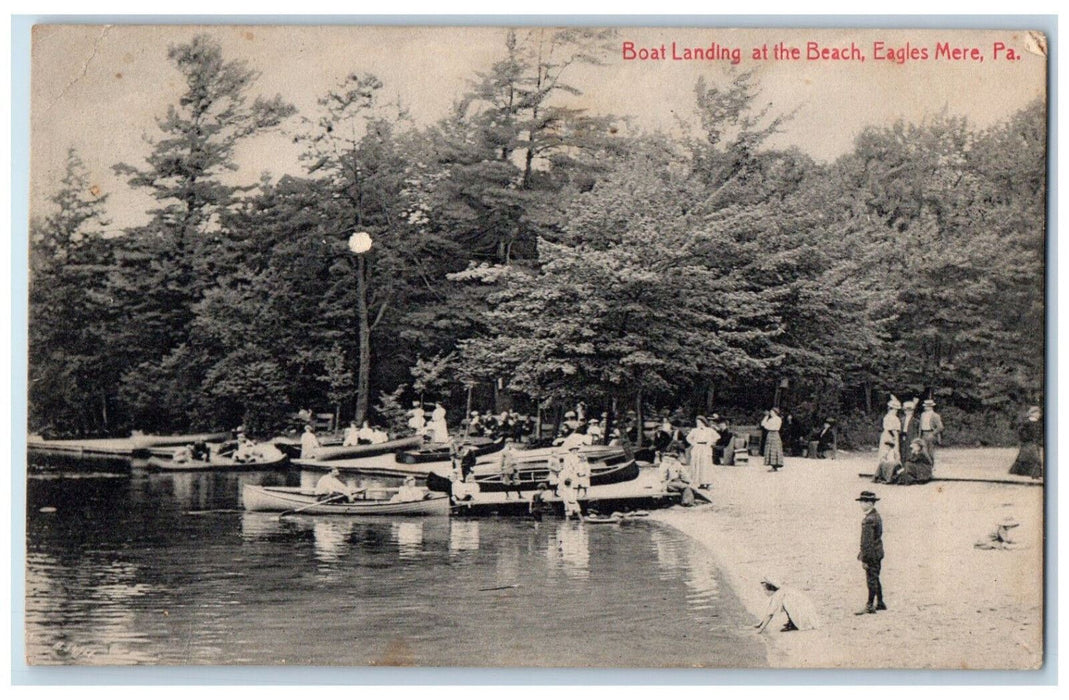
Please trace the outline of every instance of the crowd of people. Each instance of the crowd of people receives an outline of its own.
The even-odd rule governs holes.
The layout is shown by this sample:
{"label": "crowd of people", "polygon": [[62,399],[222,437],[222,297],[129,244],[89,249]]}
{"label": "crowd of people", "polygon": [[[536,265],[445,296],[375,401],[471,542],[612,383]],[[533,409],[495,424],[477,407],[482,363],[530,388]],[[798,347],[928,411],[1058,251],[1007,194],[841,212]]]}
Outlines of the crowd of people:
{"label": "crowd of people", "polygon": [[[935,400],[928,398],[921,403],[917,398],[902,402],[892,394],[887,405],[887,411],[883,419],[877,459],[878,465],[873,481],[891,484],[906,485],[925,483],[931,480],[934,471],[936,447],[941,441],[944,425],[940,416],[935,410]],[[920,415],[915,414],[919,403],[923,407]]]}

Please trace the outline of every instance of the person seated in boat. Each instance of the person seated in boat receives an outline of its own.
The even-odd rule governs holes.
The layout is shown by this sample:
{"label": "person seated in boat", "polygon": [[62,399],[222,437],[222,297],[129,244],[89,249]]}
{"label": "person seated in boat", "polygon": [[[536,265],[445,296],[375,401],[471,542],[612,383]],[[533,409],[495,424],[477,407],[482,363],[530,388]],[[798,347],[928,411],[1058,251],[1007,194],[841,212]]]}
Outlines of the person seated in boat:
{"label": "person seated in boat", "polygon": [[505,487],[505,493],[506,501],[509,497],[510,491],[515,491],[518,498],[522,500],[523,496],[520,487],[520,478],[515,457],[512,451],[511,443],[506,443],[501,456],[501,474],[502,482]]}
{"label": "person seated in boat", "polygon": [[177,463],[185,463],[193,460],[193,445],[190,444],[176,449],[172,455],[172,460]]}
{"label": "person seated in boat", "polygon": [[255,460],[255,443],[251,440],[242,432],[238,434],[237,445],[232,457],[236,462],[245,463]]}
{"label": "person seated in boat", "polygon": [[317,481],[314,494],[321,501],[344,501],[352,502],[358,494],[365,489],[355,489],[340,478],[340,470],[336,466]]}
{"label": "person seated in boat", "polygon": [[306,424],[300,442],[301,448],[300,459],[314,459],[317,451],[320,447],[320,443],[311,424]]}
{"label": "person seated in boat", "polygon": [[357,425],[357,421],[353,420],[345,430],[343,438],[342,447],[348,447],[360,445],[359,438],[359,430]]}
{"label": "person seated in boat", "polygon": [[211,451],[207,443],[203,440],[199,440],[194,442],[191,449],[191,455],[193,460],[207,462],[211,460]]}
{"label": "person seated in boat", "polygon": [[926,483],[931,480],[933,471],[931,459],[928,454],[923,439],[917,437],[911,441],[909,448],[910,452],[902,465],[892,478],[890,483],[901,485],[908,485]]}
{"label": "person seated in boat", "polygon": [[475,479],[473,474],[469,473],[460,480],[453,483],[451,491],[453,500],[456,503],[473,500],[474,496],[480,492],[480,488]]}
{"label": "person seated in boat", "polygon": [[529,503],[529,513],[534,520],[541,521],[545,513],[549,512],[550,508],[547,499],[550,494],[549,487],[547,482],[540,482]]}
{"label": "person seated in boat", "polygon": [[419,501],[423,500],[427,492],[425,488],[417,486],[415,477],[411,476],[405,478],[403,484],[398,490],[390,499],[391,502],[404,502]]}
{"label": "person seated in boat", "polygon": [[782,612],[786,615],[787,621],[781,629],[782,632],[811,630],[819,628],[820,622],[814,605],[806,595],[795,589],[784,586],[776,579],[767,576],[762,579],[762,585],[770,599],[764,616],[755,627],[759,633],[764,631],[775,616]]}

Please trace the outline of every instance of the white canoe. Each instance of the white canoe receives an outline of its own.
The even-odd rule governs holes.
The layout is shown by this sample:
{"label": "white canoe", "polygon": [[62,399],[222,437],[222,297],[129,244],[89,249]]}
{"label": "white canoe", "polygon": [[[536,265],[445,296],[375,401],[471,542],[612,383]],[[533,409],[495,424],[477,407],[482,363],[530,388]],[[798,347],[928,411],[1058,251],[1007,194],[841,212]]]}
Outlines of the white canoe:
{"label": "white canoe", "polygon": [[299,511],[306,514],[369,515],[448,515],[450,511],[449,497],[445,494],[429,493],[422,500],[393,502],[380,499],[359,499],[351,503],[341,502],[320,503],[314,494],[298,487],[268,487],[245,483],[243,487],[243,498],[244,508],[249,511],[261,511],[278,512]]}

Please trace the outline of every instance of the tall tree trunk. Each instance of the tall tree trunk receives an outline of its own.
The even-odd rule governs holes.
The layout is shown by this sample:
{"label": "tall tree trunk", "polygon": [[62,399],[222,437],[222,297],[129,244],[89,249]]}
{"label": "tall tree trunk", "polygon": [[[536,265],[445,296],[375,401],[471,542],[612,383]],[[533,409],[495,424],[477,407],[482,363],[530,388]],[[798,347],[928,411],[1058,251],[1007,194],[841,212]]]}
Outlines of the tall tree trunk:
{"label": "tall tree trunk", "polygon": [[705,412],[707,416],[712,413],[715,403],[715,395],[716,389],[714,384],[711,381],[707,388],[706,395],[706,401]]}
{"label": "tall tree trunk", "polygon": [[635,407],[636,405],[637,426],[636,447],[641,448],[643,444],[644,430],[643,401],[642,403],[642,391],[640,388],[636,394]]}
{"label": "tall tree trunk", "polygon": [[361,253],[358,257],[357,283],[358,287],[359,353],[357,396],[355,415],[358,426],[362,425],[367,415],[369,401],[370,383],[370,332],[369,315],[367,300],[365,256]]}
{"label": "tall tree trunk", "polygon": [[865,408],[867,414],[872,414],[872,388],[870,382],[865,382],[863,386],[864,390]]}

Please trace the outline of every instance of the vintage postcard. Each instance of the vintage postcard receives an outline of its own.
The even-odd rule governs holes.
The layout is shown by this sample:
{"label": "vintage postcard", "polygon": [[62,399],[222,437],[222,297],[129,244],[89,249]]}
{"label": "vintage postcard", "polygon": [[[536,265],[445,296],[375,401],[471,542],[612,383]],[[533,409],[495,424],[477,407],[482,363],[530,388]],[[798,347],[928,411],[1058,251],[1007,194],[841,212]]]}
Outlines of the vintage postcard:
{"label": "vintage postcard", "polygon": [[1041,31],[580,26],[37,25],[33,28],[28,303],[28,394],[24,651],[28,666],[345,666],[634,668],[1041,669],[1045,662],[1045,294],[1047,222],[1048,36]]}

